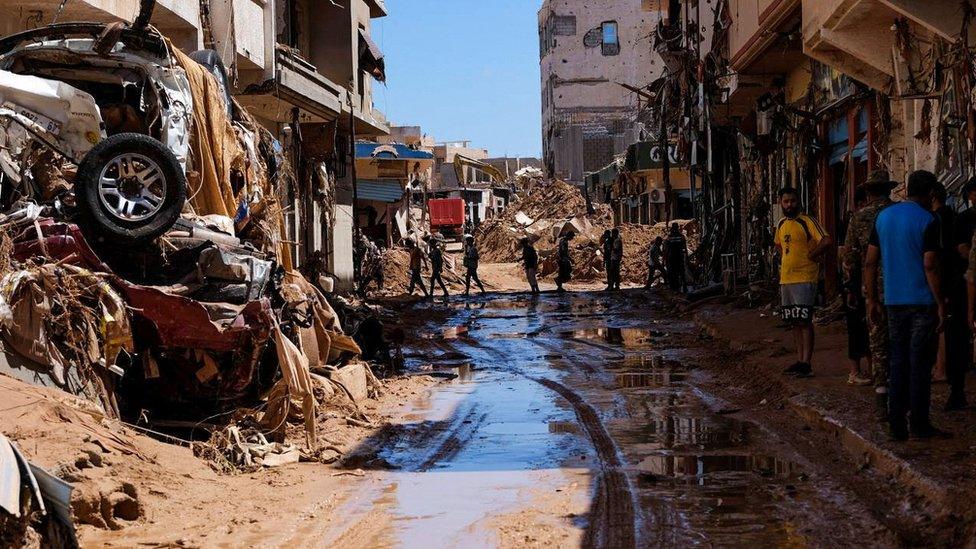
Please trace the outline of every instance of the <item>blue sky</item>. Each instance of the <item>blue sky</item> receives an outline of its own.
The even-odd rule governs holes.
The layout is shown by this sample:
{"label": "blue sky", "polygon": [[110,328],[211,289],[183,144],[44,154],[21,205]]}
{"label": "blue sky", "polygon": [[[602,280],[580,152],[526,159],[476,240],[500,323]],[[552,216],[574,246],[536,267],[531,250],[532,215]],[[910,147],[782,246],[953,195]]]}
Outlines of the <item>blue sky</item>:
{"label": "blue sky", "polygon": [[537,14],[540,2],[536,0],[387,0],[388,17],[373,21],[373,38],[385,53],[388,79],[387,85],[379,84],[374,88],[374,103],[394,124],[419,125],[438,141],[472,140],[472,146],[488,148],[492,156],[541,156],[541,128]]}

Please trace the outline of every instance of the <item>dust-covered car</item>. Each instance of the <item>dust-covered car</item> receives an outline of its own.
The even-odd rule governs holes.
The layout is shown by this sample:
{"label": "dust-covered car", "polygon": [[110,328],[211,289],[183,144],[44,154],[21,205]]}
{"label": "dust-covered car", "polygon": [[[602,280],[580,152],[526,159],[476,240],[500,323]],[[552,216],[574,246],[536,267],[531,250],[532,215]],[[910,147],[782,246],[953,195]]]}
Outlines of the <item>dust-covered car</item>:
{"label": "dust-covered car", "polygon": [[[25,197],[40,202],[53,199],[63,191],[73,190],[73,197],[61,202],[74,203],[86,230],[114,239],[137,241],[154,239],[168,230],[180,215],[186,200],[193,99],[186,71],[177,64],[166,39],[150,27],[94,23],[66,23],[46,26],[0,39],[0,167],[4,179],[0,183],[0,205],[8,206]],[[217,56],[205,50],[190,56],[204,64],[226,92],[226,76]],[[52,165],[64,175],[63,182],[74,178],[70,189],[60,189],[45,178]]]}

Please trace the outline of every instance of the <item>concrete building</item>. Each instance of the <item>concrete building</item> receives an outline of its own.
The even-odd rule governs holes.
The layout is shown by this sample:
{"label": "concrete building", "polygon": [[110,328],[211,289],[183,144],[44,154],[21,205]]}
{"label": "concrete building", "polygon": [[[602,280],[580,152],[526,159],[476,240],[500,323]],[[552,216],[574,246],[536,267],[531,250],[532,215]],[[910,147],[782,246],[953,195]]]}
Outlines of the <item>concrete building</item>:
{"label": "concrete building", "polygon": [[652,48],[651,38],[662,13],[654,2],[631,0],[611,0],[600,2],[581,0],[545,0],[538,14],[542,100],[543,160],[548,171],[557,177],[582,185],[585,175],[600,170],[632,143],[641,140],[642,127],[638,122],[639,96],[622,85],[642,88],[659,76],[664,66]]}
{"label": "concrete building", "polygon": [[[379,137],[390,131],[382,114],[373,108],[372,86],[374,78],[385,78],[383,56],[369,35],[372,18],[387,16],[384,0],[341,0],[314,4],[309,0],[157,0],[150,23],[186,52],[209,48],[218,52],[229,74],[231,90],[243,107],[286,145],[298,183],[284,193],[290,202],[285,225],[297,265],[316,251],[324,252],[341,288],[351,288],[353,279],[352,170],[354,139]],[[132,21],[139,10],[139,1],[89,0],[38,0],[28,4],[0,1],[0,33],[8,34],[59,21]]]}

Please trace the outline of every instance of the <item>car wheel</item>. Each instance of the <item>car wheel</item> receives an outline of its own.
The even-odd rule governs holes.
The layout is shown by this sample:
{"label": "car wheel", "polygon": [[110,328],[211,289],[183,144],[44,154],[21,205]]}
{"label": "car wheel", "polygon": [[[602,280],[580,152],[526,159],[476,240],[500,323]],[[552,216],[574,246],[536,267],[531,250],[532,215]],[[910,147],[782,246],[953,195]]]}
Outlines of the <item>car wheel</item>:
{"label": "car wheel", "polygon": [[226,69],[218,53],[214,50],[210,49],[196,51],[190,54],[189,57],[207,69],[216,79],[221,91],[221,95],[224,99],[227,114],[229,118],[233,119],[233,103],[230,91],[229,80]]}
{"label": "car wheel", "polygon": [[123,133],[109,137],[95,145],[79,165],[74,187],[76,199],[87,229],[95,232],[98,236],[133,241],[153,240],[169,230],[179,217],[186,200],[186,178],[176,157],[163,143],[145,134]]}

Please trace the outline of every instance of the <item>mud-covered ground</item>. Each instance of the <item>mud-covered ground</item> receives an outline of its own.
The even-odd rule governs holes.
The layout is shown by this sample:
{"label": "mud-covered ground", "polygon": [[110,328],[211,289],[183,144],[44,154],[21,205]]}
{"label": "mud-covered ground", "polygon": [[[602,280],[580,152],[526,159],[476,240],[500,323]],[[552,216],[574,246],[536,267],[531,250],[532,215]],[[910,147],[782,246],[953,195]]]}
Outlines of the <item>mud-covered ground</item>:
{"label": "mud-covered ground", "polygon": [[[959,534],[944,526],[953,506],[934,488],[925,493],[926,477],[912,476],[911,465],[950,457],[921,445],[868,452],[874,432],[863,434],[861,446],[802,406],[842,382],[842,365],[821,368],[807,386],[783,382],[776,372],[784,357],[782,337],[755,311],[738,313],[717,305],[686,311],[655,292],[633,289],[617,292],[581,291],[559,294],[492,293],[467,299],[393,301],[406,332],[407,372],[384,382],[385,394],[365,404],[374,426],[347,425],[328,434],[342,447],[343,459],[337,464],[304,463],[239,475],[217,474],[187,448],[161,442],[95,416],[69,397],[0,378],[0,423],[32,459],[51,469],[72,475],[89,506],[80,533],[83,546],[174,546],[463,547],[814,546],[893,546],[918,543],[923,535],[935,544],[959,543]],[[497,266],[487,270],[502,279],[513,266]],[[841,393],[857,409],[861,393]],[[740,333],[747,343],[730,341],[726,333]],[[897,462],[906,466],[899,474],[890,473]]]}

